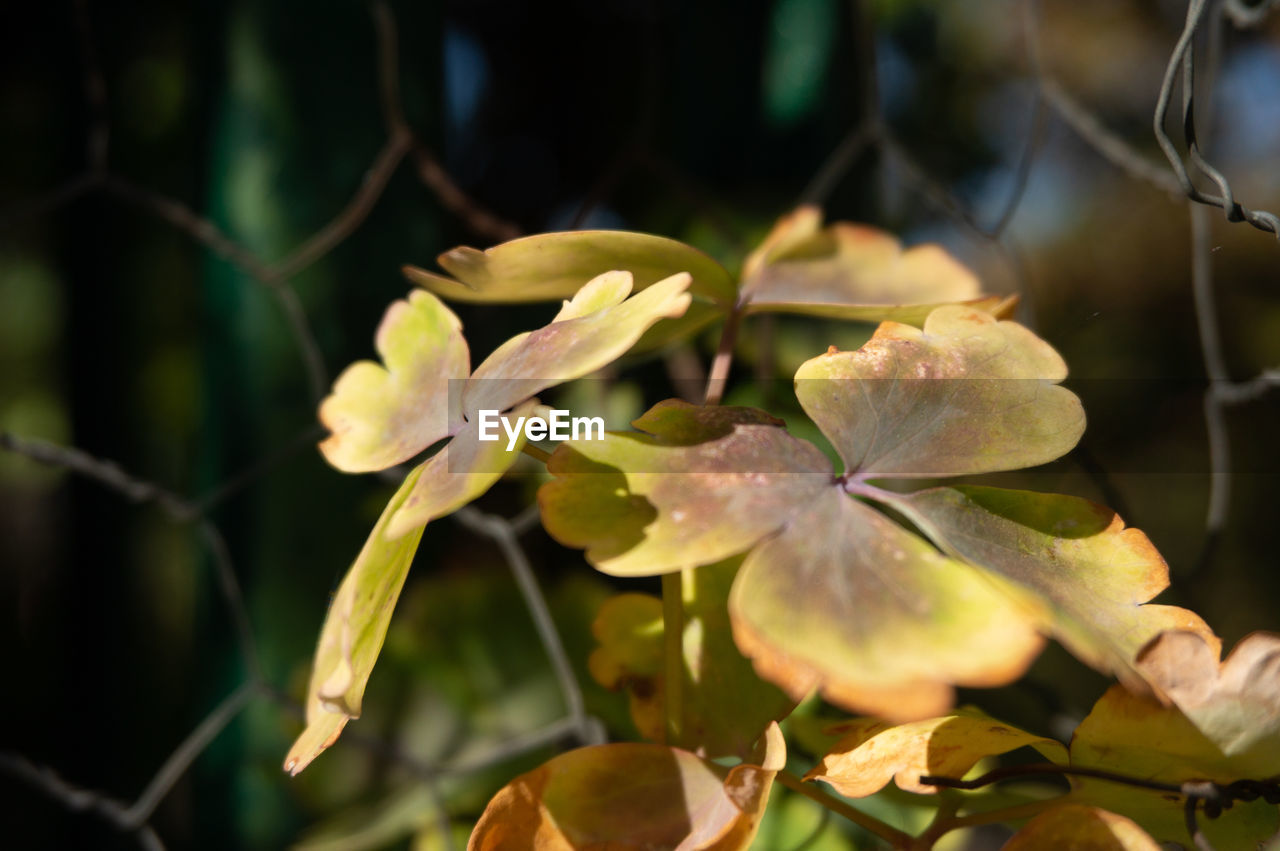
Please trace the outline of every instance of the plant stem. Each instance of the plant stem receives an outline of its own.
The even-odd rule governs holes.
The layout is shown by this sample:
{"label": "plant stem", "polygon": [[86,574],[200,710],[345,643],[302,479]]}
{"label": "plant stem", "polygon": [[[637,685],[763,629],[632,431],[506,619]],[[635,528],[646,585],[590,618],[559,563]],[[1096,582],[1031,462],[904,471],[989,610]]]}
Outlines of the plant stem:
{"label": "plant stem", "polygon": [[684,616],[683,609],[683,572],[675,572],[662,575],[663,622],[665,673],[664,683],[665,697],[666,744],[675,747],[684,747],[683,712],[684,658],[683,649]]}
{"label": "plant stem", "polygon": [[868,814],[861,812],[844,801],[840,800],[816,787],[785,771],[777,773],[775,780],[784,786],[814,801],[823,807],[847,819],[857,825],[889,842],[893,847],[901,849],[910,848],[913,840],[910,835],[891,826]]}
{"label": "plant stem", "polygon": [[733,357],[738,329],[743,315],[743,305],[735,305],[727,315],[717,350],[709,372],[704,404],[709,405],[718,405],[723,397]]}
{"label": "plant stem", "polygon": [[521,451],[525,454],[530,456],[545,464],[550,459],[550,453],[538,447],[526,443],[521,446]]}

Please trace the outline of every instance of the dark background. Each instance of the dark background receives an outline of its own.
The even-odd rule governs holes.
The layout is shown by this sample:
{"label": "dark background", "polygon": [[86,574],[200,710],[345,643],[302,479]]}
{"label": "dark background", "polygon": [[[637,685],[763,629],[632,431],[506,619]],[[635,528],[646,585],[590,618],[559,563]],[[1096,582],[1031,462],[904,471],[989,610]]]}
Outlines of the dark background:
{"label": "dark background", "polygon": [[[499,784],[554,752],[545,748],[488,771],[427,785],[404,764],[435,765],[555,719],[561,711],[555,685],[497,549],[447,520],[430,526],[356,729],[298,780],[280,772],[325,604],[388,494],[387,483],[333,472],[315,451],[314,405],[298,344],[271,288],[224,257],[207,224],[265,264],[287,256],[345,209],[387,140],[374,18],[362,3],[55,2],[0,9],[0,428],[8,437],[74,447],[186,498],[216,496],[207,516],[225,538],[267,680],[280,694],[257,696],[166,795],[150,822],[167,847],[282,847],[310,834],[321,847],[437,846],[440,800],[463,832]],[[935,4],[916,0],[684,2],[473,2],[393,3],[401,103],[420,145],[351,216],[352,234],[284,283],[297,292],[330,380],[350,360],[368,356],[380,312],[408,289],[398,270],[461,243],[485,247],[511,234],[587,226],[649,230],[696,244],[733,268],[776,217],[816,190],[831,217],[871,222],[914,242],[940,241],[978,272],[991,292],[1023,294],[1020,317],[1063,352],[1091,419],[1084,450],[1040,473],[997,479],[1109,501],[1149,534],[1170,562],[1175,587],[1162,599],[1194,606],[1227,641],[1277,625],[1276,394],[1229,409],[1231,514],[1220,537],[1205,535],[1209,477],[1187,203],[1105,160],[1049,107],[1038,114],[1021,2]],[[180,742],[247,674],[203,527],[145,488],[128,493],[0,450],[0,732],[3,844],[35,848],[135,846],[138,840],[93,813],[72,812],[22,777],[17,754],[82,788],[131,802]],[[1184,18],[1177,2],[1044,2],[1038,19],[1043,70],[1159,171],[1165,170],[1149,126],[1161,75]],[[1280,207],[1280,29],[1275,21],[1247,33],[1226,27],[1204,140],[1250,207]],[[1210,255],[1228,371],[1240,380],[1280,363],[1280,248],[1273,237],[1212,212]],[[1050,651],[1022,685],[971,696],[997,715],[1058,736],[1067,733],[1105,684],[1060,651]],[[611,585],[536,529],[523,539],[579,664],[590,649],[589,621]],[[811,320],[748,321],[738,376],[789,375],[800,361],[861,332]],[[544,322],[552,308],[459,308],[474,359],[512,333]],[[871,114],[889,131],[813,187],[825,163]],[[528,503],[534,480],[498,487],[481,507],[511,516]],[[628,735],[622,698],[589,689],[589,705],[619,737]],[[984,234],[1001,218],[1029,143],[1035,156],[1016,212],[998,238]],[[444,194],[418,167],[433,155],[463,195]],[[846,848],[861,840],[832,827],[816,847]],[[644,392],[661,399],[661,368],[648,366]]]}

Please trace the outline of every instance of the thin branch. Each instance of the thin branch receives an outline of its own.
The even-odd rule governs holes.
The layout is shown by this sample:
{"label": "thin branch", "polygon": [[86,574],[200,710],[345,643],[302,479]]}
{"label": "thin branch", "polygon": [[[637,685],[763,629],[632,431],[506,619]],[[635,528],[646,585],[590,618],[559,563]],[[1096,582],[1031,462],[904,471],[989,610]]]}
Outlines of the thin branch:
{"label": "thin branch", "polygon": [[825,808],[889,842],[894,848],[906,848],[912,843],[912,837],[868,814],[861,812],[846,802],[835,797],[784,770],[777,773],[775,778],[778,783],[814,801]]}
{"label": "thin branch", "polygon": [[744,305],[738,304],[731,309],[726,317],[718,347],[709,371],[704,397],[704,405],[719,405],[725,392],[734,354],[739,327],[744,315]]}
{"label": "thin branch", "polygon": [[156,808],[194,761],[246,706],[255,693],[255,683],[246,681],[215,708],[168,757],[141,794],[122,816],[125,826],[136,829],[142,826],[150,817]]}
{"label": "thin branch", "polygon": [[70,811],[94,813],[122,832],[133,834],[144,851],[164,851],[164,846],[152,827],[147,824],[132,824],[128,815],[128,806],[120,800],[95,790],[83,788],[64,779],[50,767],[38,765],[19,755],[0,752],[0,770],[38,790]]}
{"label": "thin branch", "polygon": [[521,547],[509,522],[500,517],[484,513],[470,506],[464,506],[452,516],[466,528],[490,538],[496,543],[508,564],[532,618],[537,632],[550,661],[567,708],[569,718],[575,724],[580,742],[593,742],[597,733],[588,722],[581,689],[551,613],[539,586],[528,558]]}

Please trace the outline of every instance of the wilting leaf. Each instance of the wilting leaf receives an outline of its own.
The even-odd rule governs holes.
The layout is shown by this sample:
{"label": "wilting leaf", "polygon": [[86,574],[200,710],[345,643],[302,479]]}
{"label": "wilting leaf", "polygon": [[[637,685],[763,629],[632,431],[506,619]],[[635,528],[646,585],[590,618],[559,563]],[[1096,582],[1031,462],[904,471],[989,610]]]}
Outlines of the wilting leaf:
{"label": "wilting leaf", "polygon": [[763,675],[797,699],[818,687],[827,699],[850,710],[903,720],[939,715],[952,704],[952,685],[995,686],[1019,677],[1044,645],[1035,627],[1035,605],[971,567],[942,556],[927,543],[878,512],[831,487],[778,535],[763,542],[748,556],[729,599],[735,639]]}
{"label": "wilting leaf", "polygon": [[[1240,779],[1265,779],[1276,775],[1278,763],[1263,750],[1230,755],[1198,729],[1178,707],[1163,705],[1151,698],[1133,694],[1115,685],[1098,701],[1076,731],[1071,744],[1071,764],[1177,785],[1187,781],[1208,780],[1226,784]],[[1184,823],[1182,795],[1172,792],[1156,792],[1089,778],[1077,778],[1071,799],[1126,814],[1158,840],[1186,842],[1189,838]],[[1200,824],[1216,848],[1253,848],[1280,826],[1276,806],[1259,800],[1250,803],[1238,802],[1216,819],[1200,818]]]}
{"label": "wilting leaf", "polygon": [[1146,684],[1132,666],[1138,650],[1163,629],[1186,628],[1210,631],[1192,611],[1175,607],[1143,604],[1169,586],[1167,564],[1142,531],[1127,527],[1111,509],[1076,497],[982,487],[931,488],[915,493],[898,504],[944,550],[989,569],[1038,594],[1053,610],[1045,628],[1081,659],[1102,670],[1115,673],[1132,688],[1142,690]]}
{"label": "wilting leaf", "polygon": [[561,444],[547,466],[558,477],[538,492],[545,529],[564,544],[588,548],[587,558],[602,571],[616,575],[652,575],[715,562],[741,552],[775,530],[831,484],[830,463],[813,445],[789,436],[771,416],[753,409],[725,407],[700,408],[675,400],[667,400],[633,423],[647,434],[606,434],[604,439]]}
{"label": "wilting leaf", "polygon": [[438,262],[453,278],[406,266],[404,272],[412,282],[449,299],[470,302],[534,302],[567,298],[579,290],[583,282],[611,270],[625,270],[634,274],[638,290],[683,271],[692,275],[691,293],[722,303],[732,302],[735,295],[732,278],[718,263],[700,251],[680,242],[649,234],[620,231],[571,231],[536,235],[513,240],[482,251],[462,246],[439,255]]}
{"label": "wilting leaf", "polygon": [[593,372],[627,352],[647,329],[660,319],[681,317],[690,303],[688,274],[677,274],[630,296],[632,275],[626,272],[608,272],[588,282],[550,324],[538,330],[519,335],[505,342],[477,367],[461,396],[464,414],[484,409],[504,410],[546,388]]}
{"label": "wilting leaf", "polygon": [[842,738],[803,779],[826,781],[843,796],[858,798],[876,793],[893,779],[902,790],[920,793],[937,792],[937,787],[920,783],[920,775],[962,778],[982,759],[1030,746],[1054,762],[1066,764],[1066,748],[1057,741],[1033,735],[973,711],[894,726],[874,719],[860,719],[839,725],[830,731],[842,734]]}
{"label": "wilting leaf", "polygon": [[741,296],[749,312],[787,312],[863,321],[891,320],[919,324],[939,305],[960,302],[1001,314],[1006,306],[999,297],[981,298],[980,285],[975,275],[938,245],[920,245],[904,251],[896,238],[876,228],[840,222],[821,228],[821,210],[807,205],[780,219],[775,228],[745,262]]}
{"label": "wilting leaf", "polygon": [[511,848],[536,848],[548,851],[614,848],[658,848],[682,851],[732,851],[749,848],[766,806],[773,777],[785,764],[785,747],[780,731],[775,723],[766,732],[758,760],[729,768],[705,761],[688,752],[655,744],[609,744],[578,749],[557,757],[512,781],[494,796],[476,826],[468,846],[471,851],[500,851]]}
{"label": "wilting leaf", "polygon": [[1224,662],[1218,663],[1220,647],[1214,638],[1195,631],[1171,631],[1158,636],[1139,656],[1138,667],[1168,696],[1182,713],[1216,746],[1242,776],[1260,778],[1280,775],[1280,634],[1255,632],[1238,643]]}
{"label": "wilting leaf", "polygon": [[1066,365],[1049,345],[1015,322],[997,322],[993,317],[970,308],[949,306],[931,312],[923,330],[890,322],[883,323],[866,345],[853,352],[831,352],[804,363],[796,374],[796,394],[807,413],[829,438],[846,463],[846,473],[862,477],[937,477],[1016,469],[1052,461],[1074,447],[1084,430],[1084,414],[1077,396],[1056,384],[1066,376]]}
{"label": "wilting leaf", "polygon": [[376,347],[386,366],[368,360],[351,364],[335,382],[332,394],[323,401],[318,415],[332,435],[319,445],[328,462],[347,473],[381,470],[408,459],[450,433],[460,413],[449,404],[448,380],[465,377],[469,369],[469,354],[458,319],[433,295],[417,290],[406,300],[395,301],[386,312],[376,334]]}
{"label": "wilting leaf", "polygon": [[1129,818],[1099,808],[1079,805],[1065,804],[1049,810],[1035,817],[1003,846],[1003,851],[1038,851],[1045,848],[1078,849],[1092,851],[1160,851],[1161,846]]}
{"label": "wilting leaf", "polygon": [[306,728],[293,745],[283,766],[293,776],[305,768],[317,755],[335,741],[349,719],[359,717],[364,690],[388,629],[391,615],[421,537],[422,527],[394,540],[388,539],[385,533],[391,518],[404,502],[418,480],[418,471],[411,472],[387,505],[364,546],[339,587],[328,612],[319,639],[306,702]]}
{"label": "wilting leaf", "polygon": [[[782,719],[794,706],[794,701],[770,683],[761,680],[733,642],[725,601],[742,559],[733,559],[683,574],[684,632],[684,681],[681,700],[683,741],[699,755],[709,759],[725,756],[745,757],[770,721]],[[588,661],[594,678],[607,688],[624,688],[629,692],[633,720],[644,737],[661,742],[665,734],[665,680],[662,602],[651,595],[628,593],[612,598],[603,605],[592,629],[600,644]]]}

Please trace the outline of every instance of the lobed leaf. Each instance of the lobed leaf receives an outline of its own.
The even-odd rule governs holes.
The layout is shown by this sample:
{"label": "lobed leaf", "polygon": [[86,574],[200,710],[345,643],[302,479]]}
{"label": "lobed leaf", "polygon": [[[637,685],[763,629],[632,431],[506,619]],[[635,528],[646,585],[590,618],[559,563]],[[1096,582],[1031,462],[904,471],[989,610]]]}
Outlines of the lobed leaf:
{"label": "lobed leaf", "polygon": [[785,763],[785,743],[775,723],[765,734],[759,759],[730,768],[704,761],[689,752],[654,744],[610,744],[587,747],[566,753],[513,780],[493,797],[477,823],[468,845],[469,851],[498,851],[510,848],[534,848],[558,851],[622,847],[675,849],[679,851],[734,851],[749,848],[766,806],[773,778]]}
{"label": "lobed leaf", "polygon": [[833,727],[829,732],[839,732],[842,737],[805,776],[804,780],[822,780],[846,797],[860,798],[876,793],[892,780],[903,790],[918,793],[935,793],[939,788],[919,782],[921,775],[962,778],[984,758],[1009,752],[1022,747],[1034,747],[1053,762],[1066,764],[1067,750],[1060,742],[1028,733],[975,712],[938,717],[896,726],[876,719],[860,719]]}
{"label": "lobed leaf", "polygon": [[487,409],[502,411],[548,387],[586,375],[612,362],[632,347],[644,332],[660,319],[681,317],[690,304],[688,273],[675,274],[628,298],[633,280],[630,272],[606,272],[583,285],[571,302],[566,302],[556,319],[544,328],[518,335],[503,344],[475,369],[462,394],[463,410],[470,418],[475,411]]}
{"label": "lobed leaf", "polygon": [[675,399],[660,403],[633,424],[646,434],[606,433],[605,439],[562,443],[548,462],[548,469],[556,478],[538,491],[544,526],[560,543],[585,549],[592,564],[606,573],[628,576],[655,575],[717,561],[742,552],[781,526],[817,495],[831,486],[830,463],[818,449],[787,434],[773,417],[754,409],[726,407],[699,408]]}
{"label": "lobed leaf", "polygon": [[1259,779],[1280,775],[1280,634],[1255,632],[1238,643],[1224,662],[1218,663],[1220,648],[1213,637],[1190,631],[1169,631],[1158,636],[1138,656],[1138,666],[1204,736],[1216,746],[1238,776]]}
{"label": "lobed leaf", "polygon": [[350,365],[335,382],[332,393],[320,404],[319,417],[332,434],[319,445],[329,463],[345,472],[366,472],[384,469],[409,459],[451,432],[460,415],[447,389],[451,378],[464,378],[469,370],[469,353],[458,318],[432,294],[417,290],[406,300],[394,301],[383,316],[374,343],[385,365],[363,360]]}
{"label": "lobed leaf", "polygon": [[904,250],[892,234],[870,227],[840,222],[821,228],[822,212],[814,206],[803,206],[783,218],[744,264],[741,299],[749,312],[787,312],[849,320],[872,321],[890,320],[918,324],[937,306],[960,302],[985,309],[1004,310],[1012,305],[997,297],[981,297],[980,285],[975,275],[938,245],[923,245]]}
{"label": "lobed leaf", "polygon": [[1087,849],[1091,851],[1160,851],[1161,847],[1155,840],[1133,821],[1121,815],[1099,808],[1073,804],[1063,804],[1034,817],[1003,846],[1003,851],[1037,851],[1044,848]]}
{"label": "lobed leaf", "polygon": [[419,481],[420,469],[410,473],[388,503],[365,544],[340,585],[327,614],[318,643],[306,701],[306,727],[290,749],[283,766],[292,775],[298,774],[320,753],[335,742],[349,719],[359,717],[365,687],[385,638],[388,624],[422,534],[422,527],[394,540],[386,535],[387,525]]}
{"label": "lobed leaf", "polygon": [[520,238],[481,251],[467,247],[458,247],[438,256],[438,262],[453,278],[406,265],[403,270],[410,281],[449,299],[467,302],[531,302],[555,300],[573,295],[585,281],[611,270],[625,269],[634,274],[637,290],[684,271],[692,277],[691,293],[715,302],[732,303],[736,293],[730,273],[703,252],[678,241],[643,233],[598,230],[549,233]]}
{"label": "lobed leaf", "polygon": [[1083,661],[1118,677],[1134,690],[1149,688],[1132,663],[1138,652],[1155,634],[1170,628],[1209,630],[1194,612],[1173,606],[1142,605],[1168,587],[1168,568],[1162,556],[1142,531],[1127,527],[1113,510],[1077,497],[984,487],[969,486],[920,490],[897,503],[944,550],[998,574],[1031,591],[1048,604],[1045,629]]}
{"label": "lobed leaf", "polygon": [[797,699],[818,687],[827,699],[850,710],[898,720],[913,720],[941,714],[952,704],[953,684],[980,686],[1002,685],[1020,676],[1042,648],[1036,603],[995,579],[940,554],[927,543],[877,511],[830,488],[793,519],[780,534],[763,542],[747,557],[728,602],[737,643],[763,676]]}
{"label": "lobed leaf", "polygon": [[869,342],[854,352],[830,352],[804,363],[796,373],[796,394],[805,410],[833,444],[846,464],[846,473],[864,477],[936,477],[992,472],[1033,466],[1058,458],[1075,446],[1084,430],[1084,413],[1076,395],[1057,385],[1066,375],[1066,366],[1053,348],[1024,327],[969,308],[948,305],[932,311],[922,329],[890,322],[882,323]]}

